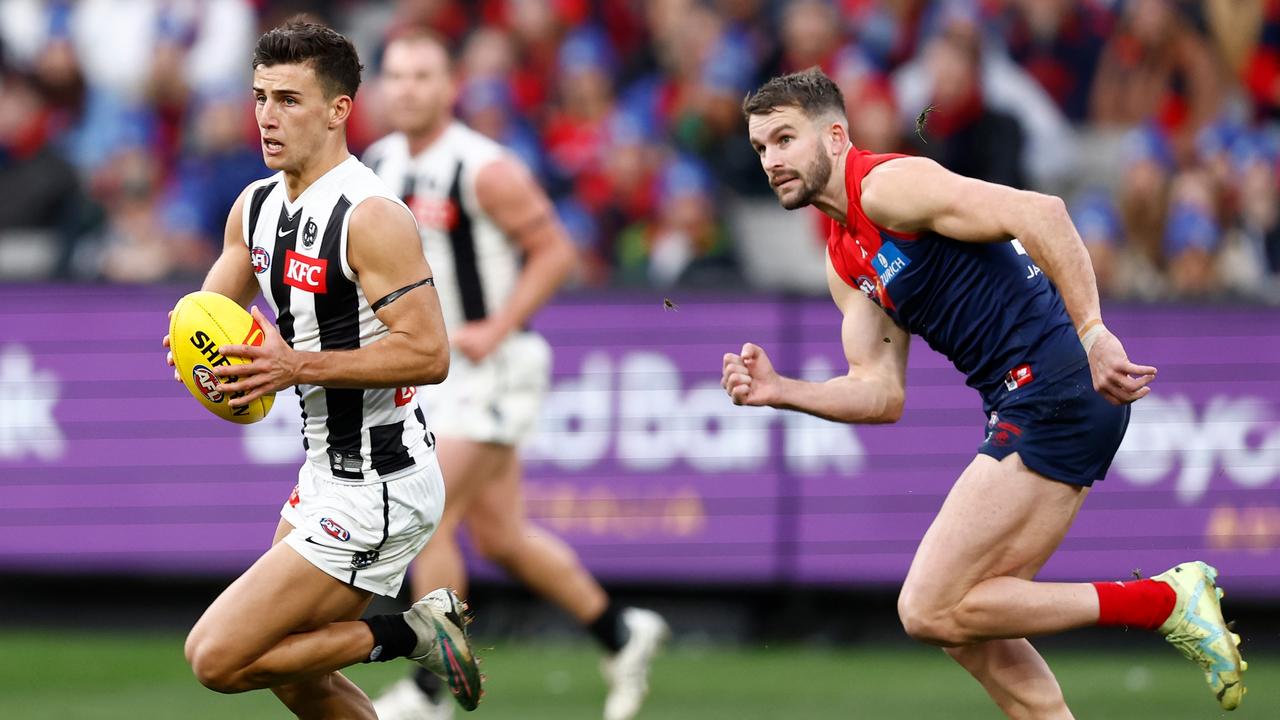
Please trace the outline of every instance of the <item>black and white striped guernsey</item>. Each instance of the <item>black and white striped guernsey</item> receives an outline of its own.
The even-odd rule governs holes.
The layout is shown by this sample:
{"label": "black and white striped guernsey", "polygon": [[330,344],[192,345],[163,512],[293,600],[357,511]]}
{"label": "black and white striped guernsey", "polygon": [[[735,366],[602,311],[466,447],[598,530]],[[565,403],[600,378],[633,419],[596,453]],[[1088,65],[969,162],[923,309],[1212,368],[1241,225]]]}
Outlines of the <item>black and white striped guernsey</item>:
{"label": "black and white striped guernsey", "polygon": [[[349,350],[372,344],[388,334],[388,329],[374,314],[347,259],[348,226],[353,209],[369,197],[383,197],[404,205],[368,168],[352,156],[313,182],[292,202],[287,199],[283,172],[249,185],[243,217],[243,233],[262,292],[277,314],[280,335],[294,348],[303,351]],[[337,479],[358,485],[393,480],[410,472],[432,449],[422,413],[413,399],[413,389],[353,389],[300,385],[295,388],[302,408],[304,445],[309,461]]]}
{"label": "black and white striped guernsey", "polygon": [[407,204],[417,219],[426,257],[431,264],[446,325],[450,330],[470,321],[483,319],[504,305],[515,286],[522,261],[520,248],[498,228],[478,202],[475,192],[476,177],[480,169],[507,152],[503,146],[454,120],[432,144],[417,154],[411,156],[407,136],[396,132],[371,145],[363,159]]}

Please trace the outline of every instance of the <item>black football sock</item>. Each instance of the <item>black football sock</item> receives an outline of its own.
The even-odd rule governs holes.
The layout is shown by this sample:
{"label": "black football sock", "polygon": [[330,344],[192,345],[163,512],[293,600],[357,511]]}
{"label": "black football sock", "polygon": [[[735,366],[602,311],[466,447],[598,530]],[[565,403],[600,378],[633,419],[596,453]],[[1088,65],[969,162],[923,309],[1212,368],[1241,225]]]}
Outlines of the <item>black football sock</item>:
{"label": "black football sock", "polygon": [[611,653],[617,653],[626,643],[629,638],[629,633],[622,620],[621,614],[622,610],[610,599],[604,611],[593,621],[586,625],[587,630],[595,639]]}
{"label": "black football sock", "polygon": [[425,668],[418,666],[413,672],[412,677],[415,683],[424,694],[434,702],[438,702],[444,688],[444,684],[441,678]]}
{"label": "black football sock", "polygon": [[414,649],[417,644],[417,637],[402,615],[397,613],[374,616],[363,620],[369,627],[373,635],[373,648],[365,662],[382,662],[408,656]]}

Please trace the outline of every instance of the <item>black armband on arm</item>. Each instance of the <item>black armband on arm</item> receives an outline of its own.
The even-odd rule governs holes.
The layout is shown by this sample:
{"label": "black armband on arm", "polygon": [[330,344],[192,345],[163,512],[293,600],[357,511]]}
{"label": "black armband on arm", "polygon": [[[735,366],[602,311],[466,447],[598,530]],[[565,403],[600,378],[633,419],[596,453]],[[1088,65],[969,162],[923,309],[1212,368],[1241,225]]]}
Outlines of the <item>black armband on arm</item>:
{"label": "black armband on arm", "polygon": [[371,309],[375,312],[390,304],[417,287],[424,285],[429,285],[434,287],[434,280],[432,276],[405,286],[390,293],[372,304]]}

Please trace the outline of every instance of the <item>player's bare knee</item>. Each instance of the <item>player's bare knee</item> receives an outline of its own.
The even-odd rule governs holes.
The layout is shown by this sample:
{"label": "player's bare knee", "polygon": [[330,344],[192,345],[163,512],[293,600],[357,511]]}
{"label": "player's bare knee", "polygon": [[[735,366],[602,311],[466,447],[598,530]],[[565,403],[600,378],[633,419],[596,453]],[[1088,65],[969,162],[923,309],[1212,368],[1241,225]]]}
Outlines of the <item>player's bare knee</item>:
{"label": "player's bare knee", "polygon": [[223,694],[235,694],[247,691],[253,688],[241,682],[237,672],[232,668],[215,664],[204,664],[197,662],[192,664],[193,673],[199,682],[208,689]]}
{"label": "player's bare knee", "polygon": [[904,630],[909,637],[920,642],[945,647],[951,647],[967,644],[968,640],[955,620],[951,611],[913,593],[904,590],[898,600],[898,614]]}
{"label": "player's bare knee", "polygon": [[909,637],[924,642],[929,642],[929,636],[932,624],[930,620],[931,614],[928,610],[928,604],[921,599],[910,587],[904,587],[900,593],[897,604],[898,616],[903,629]]}
{"label": "player's bare knee", "polygon": [[189,642],[186,649],[187,660],[197,680],[205,687],[219,693],[232,694],[254,689],[244,683],[238,666],[229,660],[229,654],[210,642]]}
{"label": "player's bare knee", "polygon": [[899,615],[902,626],[907,635],[916,641],[945,647],[952,643],[945,642],[947,634],[946,620],[940,620],[939,616],[912,608],[904,610],[900,608]]}

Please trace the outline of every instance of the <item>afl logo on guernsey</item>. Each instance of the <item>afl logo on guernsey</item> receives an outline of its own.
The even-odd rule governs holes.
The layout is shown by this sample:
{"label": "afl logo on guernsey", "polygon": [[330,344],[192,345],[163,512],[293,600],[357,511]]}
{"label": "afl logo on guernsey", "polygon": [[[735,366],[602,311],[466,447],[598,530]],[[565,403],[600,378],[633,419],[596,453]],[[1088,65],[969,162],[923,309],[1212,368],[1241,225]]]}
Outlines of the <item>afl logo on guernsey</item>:
{"label": "afl logo on guernsey", "polygon": [[317,226],[313,219],[309,218],[304,228],[302,239],[302,244],[304,248],[311,248],[315,243],[318,230]]}
{"label": "afl logo on guernsey", "polygon": [[269,269],[270,263],[270,255],[262,246],[254,246],[251,251],[251,265],[256,275],[260,274]]}
{"label": "afl logo on guernsey", "polygon": [[868,297],[878,301],[878,284],[871,277],[863,275],[857,278],[857,283],[860,290]]}
{"label": "afl logo on guernsey", "polygon": [[879,276],[874,275],[859,275],[856,279],[857,286],[865,296],[880,306],[885,309],[891,309],[894,305],[889,297],[884,285]]}

